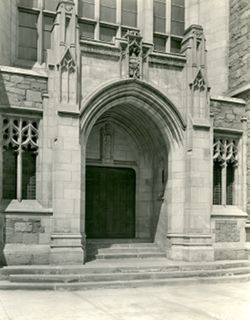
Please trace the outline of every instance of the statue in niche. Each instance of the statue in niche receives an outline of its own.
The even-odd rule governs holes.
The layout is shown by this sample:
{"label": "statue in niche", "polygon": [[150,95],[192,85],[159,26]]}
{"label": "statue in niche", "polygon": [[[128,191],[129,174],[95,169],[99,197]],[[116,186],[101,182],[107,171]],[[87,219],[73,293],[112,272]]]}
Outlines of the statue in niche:
{"label": "statue in niche", "polygon": [[138,46],[134,46],[130,48],[129,57],[130,55],[129,62],[129,77],[132,78],[140,78],[140,56],[139,58],[140,52],[140,48],[136,47]]}
{"label": "statue in niche", "polygon": [[106,123],[104,127],[101,130],[101,151],[102,161],[107,162],[112,162],[113,160],[113,138],[114,134],[113,133],[113,129],[110,123]]}
{"label": "statue in niche", "polygon": [[129,65],[128,76],[131,78],[135,78],[139,79],[141,76],[141,70],[142,50],[142,38],[139,34],[138,32],[130,31],[129,31],[126,36],[128,40],[128,52],[129,60],[128,67]]}

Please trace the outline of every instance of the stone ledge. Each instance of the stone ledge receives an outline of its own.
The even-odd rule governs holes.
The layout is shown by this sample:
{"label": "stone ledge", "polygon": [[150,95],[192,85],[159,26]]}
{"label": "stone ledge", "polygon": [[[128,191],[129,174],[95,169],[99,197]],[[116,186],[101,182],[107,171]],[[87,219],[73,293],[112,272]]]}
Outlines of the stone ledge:
{"label": "stone ledge", "polygon": [[239,129],[233,129],[226,127],[214,127],[214,131],[220,133],[230,134],[235,135],[242,135],[244,131]]}
{"label": "stone ledge", "polygon": [[82,239],[82,238],[81,234],[61,233],[54,233],[52,234],[51,235],[51,239]]}
{"label": "stone ledge", "polygon": [[43,109],[38,109],[30,107],[24,107],[9,105],[1,105],[1,112],[11,113],[18,114],[18,113],[25,114],[30,114],[27,116],[34,115],[39,115],[41,118],[43,114]]}
{"label": "stone ledge", "polygon": [[97,54],[101,55],[106,56],[108,55],[109,57],[113,56],[116,60],[119,60],[120,56],[120,48],[116,47],[115,44],[102,42],[96,40],[90,39],[92,40],[82,40],[81,38],[80,43],[80,47],[81,53],[93,54]]}
{"label": "stone ledge", "polygon": [[203,119],[193,119],[192,124],[194,129],[199,130],[206,130],[206,131],[210,130],[211,126],[209,122],[210,121],[207,121]]}
{"label": "stone ledge", "polygon": [[45,208],[36,200],[24,200],[20,202],[17,200],[12,200],[11,202],[7,204],[7,205],[2,211],[3,214],[37,214],[52,215],[53,211],[52,212],[52,208]]}
{"label": "stone ledge", "polygon": [[191,247],[211,247],[212,245],[212,235],[210,234],[167,234],[167,238],[169,242],[170,240],[171,246]]}
{"label": "stone ledge", "polygon": [[80,112],[76,110],[74,111],[73,109],[72,111],[64,109],[59,109],[58,111],[58,115],[64,117],[70,117],[79,118],[80,116]]}
{"label": "stone ledge", "polygon": [[180,68],[184,68],[184,67],[186,63],[186,58],[184,55],[167,53],[158,53],[154,52],[149,55],[149,64],[155,64],[168,66],[172,66]]}
{"label": "stone ledge", "polygon": [[233,97],[234,96],[235,96],[245,93],[246,91],[250,91],[250,84],[246,84],[246,85],[240,87],[240,88],[230,91],[229,95]]}
{"label": "stone ledge", "polygon": [[243,211],[239,208],[236,206],[229,206],[217,205],[213,205],[211,215],[212,218],[222,217],[237,218],[246,218],[248,217],[247,213]]}
{"label": "stone ledge", "polygon": [[245,107],[246,103],[243,99],[230,97],[228,96],[213,96],[209,99],[212,101],[218,101],[222,102],[238,104],[243,105],[244,105]]}
{"label": "stone ledge", "polygon": [[45,70],[46,69],[41,70],[41,72],[40,72],[33,70],[21,68],[16,67],[4,66],[0,66],[0,72],[10,73],[24,75],[28,76],[32,76],[44,78],[48,78],[48,76]]}

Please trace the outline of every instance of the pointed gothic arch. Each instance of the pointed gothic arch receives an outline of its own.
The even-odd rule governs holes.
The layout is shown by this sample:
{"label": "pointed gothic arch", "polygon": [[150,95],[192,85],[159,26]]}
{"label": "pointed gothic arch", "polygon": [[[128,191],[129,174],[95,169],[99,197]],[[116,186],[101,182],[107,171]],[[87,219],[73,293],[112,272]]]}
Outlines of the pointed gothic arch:
{"label": "pointed gothic arch", "polygon": [[[137,79],[128,79],[110,82],[98,89],[82,102],[80,113],[81,144],[82,152],[81,160],[82,174],[81,210],[82,214],[81,222],[83,238],[88,228],[88,197],[95,191],[88,192],[88,174],[89,166],[97,166],[97,172],[102,167],[108,171],[110,167],[114,168],[125,167],[134,169],[136,173],[135,206],[135,237],[141,238],[145,237],[162,244],[163,248],[166,237],[167,223],[167,213],[174,209],[175,204],[171,204],[172,199],[175,195],[171,186],[174,180],[175,171],[181,171],[183,164],[179,154],[184,151],[184,136],[186,123],[178,109],[161,91],[149,84]],[[116,160],[111,154],[114,150],[114,145],[108,145],[108,150],[103,150],[103,143],[114,143],[113,131],[117,136],[120,129],[132,143],[126,144],[132,146],[134,141],[135,150],[134,157],[131,162],[131,166],[120,159]],[[95,137],[101,137],[99,158],[92,162],[87,145],[95,130],[100,130]],[[112,130],[106,131],[103,138],[103,129],[108,124]],[[95,145],[97,140],[93,139],[91,145]],[[93,184],[98,186],[100,182]],[[104,185],[105,191],[108,186]],[[97,208],[92,212],[97,212]],[[179,210],[179,215],[183,211]]]}
{"label": "pointed gothic arch", "polygon": [[82,101],[80,112],[80,124],[83,135],[87,138],[94,124],[101,115],[112,107],[123,104],[132,105],[148,114],[150,118],[160,130],[165,141],[170,147],[174,142],[181,143],[186,126],[185,121],[177,107],[160,90],[145,82],[137,79],[124,79],[126,80],[113,81],[97,89],[93,94]]}

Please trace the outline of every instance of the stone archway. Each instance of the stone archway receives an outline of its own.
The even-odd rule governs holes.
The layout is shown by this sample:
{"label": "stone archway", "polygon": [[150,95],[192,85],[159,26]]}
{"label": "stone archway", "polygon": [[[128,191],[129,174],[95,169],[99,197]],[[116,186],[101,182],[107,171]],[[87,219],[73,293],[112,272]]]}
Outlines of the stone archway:
{"label": "stone archway", "polygon": [[88,198],[88,192],[86,183],[86,166],[99,168],[134,169],[136,178],[135,195],[135,213],[134,238],[145,238],[160,242],[164,247],[167,229],[167,208],[172,203],[169,195],[167,206],[165,202],[166,191],[171,182],[171,167],[174,157],[174,150],[182,147],[182,141],[185,125],[177,109],[163,94],[151,86],[141,81],[135,80],[124,80],[107,85],[82,104],[81,117],[82,175],[82,193],[81,197],[82,223],[82,234],[86,235],[86,218],[88,219],[90,213],[86,211],[86,193]]}

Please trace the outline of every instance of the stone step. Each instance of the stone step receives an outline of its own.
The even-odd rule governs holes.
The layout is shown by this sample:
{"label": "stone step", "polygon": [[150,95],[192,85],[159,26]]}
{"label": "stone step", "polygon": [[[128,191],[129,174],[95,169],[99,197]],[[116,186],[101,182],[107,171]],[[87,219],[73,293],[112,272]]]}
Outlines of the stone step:
{"label": "stone step", "polygon": [[250,268],[230,268],[232,269],[220,270],[205,270],[195,271],[197,270],[189,271],[176,271],[154,272],[139,272],[117,273],[101,273],[95,274],[91,273],[87,274],[57,274],[53,275],[49,274],[18,274],[14,275],[12,273],[9,277],[10,282],[14,282],[33,283],[37,282],[52,283],[68,283],[85,282],[126,281],[142,280],[165,279],[199,277],[208,277],[215,276],[219,277],[226,276],[231,276],[243,274],[250,274]]}
{"label": "stone step", "polygon": [[174,263],[166,259],[133,259],[126,261],[122,260],[103,260],[92,262],[79,266],[72,265],[64,266],[39,265],[15,266],[8,266],[0,269],[0,275],[5,278],[12,274],[77,274],[100,273],[116,273],[141,272],[164,272],[177,271],[222,270],[233,268],[250,268],[250,260],[230,261],[202,262],[194,262],[190,263],[184,262]]}
{"label": "stone step", "polygon": [[86,241],[87,245],[91,245],[93,244],[98,245],[102,244],[113,245],[111,244],[117,245],[115,244],[120,245],[125,244],[123,245],[132,244],[138,244],[149,243],[153,244],[155,243],[151,241],[151,239],[142,238],[140,239],[136,239],[138,238],[132,239],[116,238],[114,239],[87,239]]}
{"label": "stone step", "polygon": [[126,252],[121,252],[120,250],[117,252],[112,252],[108,251],[104,253],[100,253],[96,254],[96,259],[130,259],[139,258],[143,259],[147,258],[148,259],[163,258],[166,256],[164,252],[156,251],[152,251],[144,252],[140,250],[136,251],[132,253]]}
{"label": "stone step", "polygon": [[[87,240],[86,252],[87,260],[92,261],[90,260],[97,259],[109,259],[124,258],[129,259],[138,258],[148,258],[157,257],[156,253],[159,253],[158,257],[165,257],[158,247],[156,243],[150,242],[145,242],[145,239],[95,239],[91,240]],[[152,252],[153,256],[150,256]]]}
{"label": "stone step", "polygon": [[229,282],[250,281],[250,274],[244,274],[242,275],[229,276],[201,277],[182,278],[156,279],[141,280],[111,281],[98,281],[88,282],[66,283],[52,283],[48,282],[40,283],[22,283],[6,281],[0,281],[0,290],[80,290],[110,288],[125,288],[134,287],[167,286],[179,284],[192,285],[198,283],[218,283]]}
{"label": "stone step", "polygon": [[143,248],[158,248],[157,244],[153,243],[147,243],[144,242],[140,243],[92,243],[88,244],[87,242],[87,248],[111,248],[109,249],[115,248],[113,249],[122,248],[128,248],[126,249],[133,248],[138,248],[136,249]]}
{"label": "stone step", "polygon": [[155,247],[148,247],[136,248],[138,247],[130,248],[123,247],[117,248],[114,247],[110,248],[99,248],[97,252],[99,253],[97,254],[107,254],[105,253],[114,254],[120,254],[128,253],[126,254],[133,253],[149,253],[154,252],[154,253],[158,252],[159,253],[163,253],[159,248]]}

